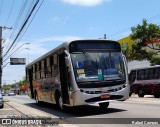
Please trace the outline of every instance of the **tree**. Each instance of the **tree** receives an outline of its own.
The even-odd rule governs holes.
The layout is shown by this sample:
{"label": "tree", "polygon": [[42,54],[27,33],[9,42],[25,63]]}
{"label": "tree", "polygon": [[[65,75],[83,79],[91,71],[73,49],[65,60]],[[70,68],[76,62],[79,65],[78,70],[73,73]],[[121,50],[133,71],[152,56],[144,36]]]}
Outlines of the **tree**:
{"label": "tree", "polygon": [[24,76],[23,79],[19,81],[18,85],[19,83],[19,87],[20,86],[24,85],[26,82],[26,80]]}
{"label": "tree", "polygon": [[160,64],[160,56],[157,55],[160,53],[160,26],[151,23],[147,23],[147,20],[144,19],[142,22],[142,25],[140,25],[140,24],[135,27],[133,27],[131,28],[132,32],[131,36],[130,34],[131,39],[135,41],[135,44],[132,45],[132,49],[128,57],[129,60],[136,60],[140,61],[142,60],[146,60],[150,61],[151,65]]}
{"label": "tree", "polygon": [[3,88],[3,90],[7,91],[5,90],[11,90],[11,85],[4,85]]}

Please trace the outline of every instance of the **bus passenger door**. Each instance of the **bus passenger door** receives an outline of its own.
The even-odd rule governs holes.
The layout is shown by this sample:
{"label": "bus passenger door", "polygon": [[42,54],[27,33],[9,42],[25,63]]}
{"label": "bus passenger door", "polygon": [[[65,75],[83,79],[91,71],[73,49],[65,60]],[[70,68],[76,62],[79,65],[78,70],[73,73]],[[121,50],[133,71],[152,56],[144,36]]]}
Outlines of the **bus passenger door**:
{"label": "bus passenger door", "polygon": [[32,73],[32,69],[29,69],[29,84],[31,85],[29,85],[31,96],[32,100],[34,98],[33,87],[33,82]]}
{"label": "bus passenger door", "polygon": [[65,61],[65,53],[63,53],[59,55],[59,68],[60,74],[61,88],[61,92],[64,105],[65,104],[70,104],[69,99],[69,87],[68,74],[69,76]]}

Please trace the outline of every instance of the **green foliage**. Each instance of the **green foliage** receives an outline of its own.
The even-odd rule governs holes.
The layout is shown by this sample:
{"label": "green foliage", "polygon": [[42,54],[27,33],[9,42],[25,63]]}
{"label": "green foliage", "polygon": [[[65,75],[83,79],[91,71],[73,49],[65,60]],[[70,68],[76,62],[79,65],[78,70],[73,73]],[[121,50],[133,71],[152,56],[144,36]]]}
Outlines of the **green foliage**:
{"label": "green foliage", "polygon": [[3,90],[11,90],[12,87],[9,85],[4,85],[3,88]]}
{"label": "green foliage", "polygon": [[[151,65],[160,64],[160,57],[159,59],[158,54],[160,51],[160,43],[158,43],[155,45],[154,41],[156,40],[160,40],[160,27],[157,25],[151,23],[149,24],[148,25],[147,20],[143,20],[141,26],[140,24],[135,27],[133,27],[131,28],[132,32],[131,36],[130,34],[131,39],[135,41],[135,44],[132,45],[132,48],[130,52],[129,51],[128,59],[129,61],[134,60],[139,60],[137,61],[146,60],[150,61]],[[151,44],[146,44],[146,42],[148,42]]]}
{"label": "green foliage", "polygon": [[150,61],[151,63],[151,65],[160,65],[160,56],[153,56],[152,60]]}
{"label": "green foliage", "polygon": [[145,42],[149,42],[154,43],[152,42],[156,39],[159,39],[160,37],[160,27],[157,25],[151,23],[149,24],[148,25],[147,20],[144,19],[142,22],[144,23],[141,25],[136,26],[138,27],[132,27],[131,30],[132,30],[131,39],[135,40],[138,45],[139,43],[139,46],[146,46],[145,43]]}
{"label": "green foliage", "polygon": [[23,79],[19,81],[19,86],[21,86],[25,84],[26,83],[25,76]]}
{"label": "green foliage", "polygon": [[128,51],[129,47],[128,49],[128,43],[127,42],[125,43],[120,43],[123,54],[127,57],[128,55]]}

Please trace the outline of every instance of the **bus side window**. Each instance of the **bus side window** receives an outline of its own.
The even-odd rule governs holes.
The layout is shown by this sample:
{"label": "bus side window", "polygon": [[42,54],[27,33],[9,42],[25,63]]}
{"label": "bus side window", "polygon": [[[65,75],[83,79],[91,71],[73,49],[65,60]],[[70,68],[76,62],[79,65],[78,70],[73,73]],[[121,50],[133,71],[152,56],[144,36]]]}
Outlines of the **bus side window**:
{"label": "bus side window", "polygon": [[51,64],[50,59],[51,61],[50,56],[48,59],[47,57],[46,64],[45,73],[46,77],[51,77]]}
{"label": "bus side window", "polygon": [[145,72],[145,80],[148,80],[149,78],[149,69],[146,69]]}
{"label": "bus side window", "polygon": [[39,61],[36,65],[36,78],[39,79],[40,79],[41,75],[40,77],[40,65]]}
{"label": "bus side window", "polygon": [[52,72],[52,76],[54,76],[54,77],[58,75],[58,59],[57,54],[54,54],[53,57],[53,61]]}
{"label": "bus side window", "polygon": [[160,79],[160,68],[156,68],[156,75],[157,73],[156,79]]}
{"label": "bus side window", "polygon": [[44,78],[45,76],[44,69],[45,71],[45,64],[44,60],[42,61],[41,62],[41,72],[40,70],[41,74],[41,78]]}
{"label": "bus side window", "polygon": [[34,81],[36,78],[36,69],[35,71],[36,68],[35,67],[37,66],[33,65],[32,68],[32,77]]}
{"label": "bus side window", "polygon": [[137,75],[137,80],[144,80],[145,75],[144,74],[144,70],[138,70]]}
{"label": "bus side window", "polygon": [[152,71],[153,77],[151,78],[156,79],[157,74],[156,73],[156,68],[152,68]]}
{"label": "bus side window", "polygon": [[153,79],[153,68],[150,68],[149,71],[149,79]]}

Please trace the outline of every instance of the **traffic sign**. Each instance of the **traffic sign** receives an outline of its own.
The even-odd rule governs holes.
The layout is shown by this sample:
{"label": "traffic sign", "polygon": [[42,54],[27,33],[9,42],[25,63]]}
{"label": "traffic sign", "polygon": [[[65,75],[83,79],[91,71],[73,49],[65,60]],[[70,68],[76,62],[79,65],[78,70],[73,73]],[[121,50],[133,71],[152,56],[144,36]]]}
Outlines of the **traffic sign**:
{"label": "traffic sign", "polygon": [[26,58],[10,58],[10,65],[25,65],[26,63]]}

